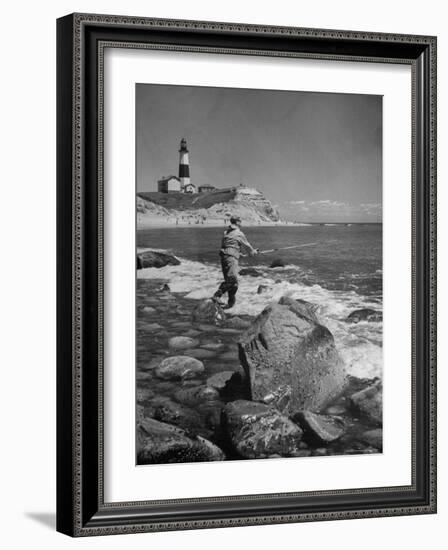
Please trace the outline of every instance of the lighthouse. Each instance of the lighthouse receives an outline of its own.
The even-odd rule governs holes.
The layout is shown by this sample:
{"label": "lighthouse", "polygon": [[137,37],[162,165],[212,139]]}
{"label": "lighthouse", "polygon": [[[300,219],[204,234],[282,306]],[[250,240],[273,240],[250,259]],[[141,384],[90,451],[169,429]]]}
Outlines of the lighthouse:
{"label": "lighthouse", "polygon": [[189,152],[187,148],[187,143],[185,138],[182,138],[180,143],[179,156],[179,178],[181,183],[181,187],[184,191],[189,189],[190,183],[189,160]]}

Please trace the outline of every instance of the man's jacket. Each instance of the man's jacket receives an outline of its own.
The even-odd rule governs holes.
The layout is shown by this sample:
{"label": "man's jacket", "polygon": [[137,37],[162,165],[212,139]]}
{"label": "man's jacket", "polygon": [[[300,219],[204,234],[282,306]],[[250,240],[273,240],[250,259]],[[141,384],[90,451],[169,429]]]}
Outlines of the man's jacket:
{"label": "man's jacket", "polygon": [[251,246],[243,232],[235,225],[231,224],[225,232],[222,240],[220,253],[229,256],[231,256],[237,259],[241,256],[241,250],[251,252],[255,249]]}

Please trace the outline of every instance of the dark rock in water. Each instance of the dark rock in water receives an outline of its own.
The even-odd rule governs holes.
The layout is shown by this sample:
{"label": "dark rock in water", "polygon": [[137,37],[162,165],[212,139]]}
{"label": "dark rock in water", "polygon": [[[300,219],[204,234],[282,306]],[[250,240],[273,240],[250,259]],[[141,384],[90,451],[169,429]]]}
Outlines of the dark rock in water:
{"label": "dark rock in water", "polygon": [[194,407],[198,404],[219,399],[219,395],[218,391],[214,388],[210,386],[204,385],[199,385],[201,386],[190,388],[181,388],[174,394],[174,398],[180,403],[185,405]]}
{"label": "dark rock in water", "polygon": [[183,336],[176,336],[178,337],[173,337],[169,339],[168,344],[170,348],[176,350],[180,350],[192,348],[197,346],[199,342],[191,337]]}
{"label": "dark rock in water", "polygon": [[280,267],[285,267],[285,262],[281,258],[277,258],[273,260],[270,266],[271,268]]}
{"label": "dark rock in water", "polygon": [[298,299],[294,299],[287,296],[282,296],[279,301],[279,304],[288,306],[292,310],[298,315],[299,315],[314,322],[320,324],[318,319],[315,312],[318,310],[318,306],[304,300]]}
{"label": "dark rock in water", "polygon": [[315,442],[318,444],[327,444],[337,440],[343,435],[345,426],[342,419],[334,416],[316,414],[309,411],[304,411],[297,413],[292,417],[293,421],[298,423],[304,431],[306,439],[309,441]]}
{"label": "dark rock in water", "polygon": [[374,429],[364,432],[360,438],[362,441],[373,447],[377,449],[382,450],[383,440],[383,432],[381,428]]}
{"label": "dark rock in water", "polygon": [[156,268],[160,268],[169,265],[179,265],[180,261],[174,256],[170,254],[149,250],[145,251],[137,254],[137,269],[148,268],[152,267]]}
{"label": "dark rock in water", "polygon": [[262,284],[258,286],[257,290],[257,294],[261,294],[267,292],[268,288],[268,286]]}
{"label": "dark rock in water", "polygon": [[362,321],[377,322],[382,321],[382,312],[368,308],[363,308],[365,309],[361,309],[353,311],[346,319],[347,322],[356,323]]}
{"label": "dark rock in water", "polygon": [[225,320],[226,316],[225,312],[222,307],[215,301],[211,299],[207,299],[200,302],[193,312],[192,317],[194,322],[212,324],[218,324]]}
{"label": "dark rock in water", "polygon": [[225,456],[221,449],[206,439],[200,436],[193,437],[189,437],[183,429],[153,419],[145,418],[138,423],[137,430],[137,464],[144,464],[174,463],[185,462],[216,461],[224,460]]}
{"label": "dark rock in water", "polygon": [[178,403],[176,403],[170,400],[167,400],[155,407],[153,418],[159,421],[174,425],[187,431],[189,435],[201,435],[204,437],[210,437],[212,434],[204,427],[201,416],[197,411]]}
{"label": "dark rock in water", "polygon": [[264,404],[251,401],[239,400],[227,404],[223,412],[223,428],[229,438],[231,444],[239,456],[246,458],[262,458],[274,454],[282,456],[297,456],[302,450],[299,446],[302,436],[302,430],[287,417],[283,415],[277,410]]}
{"label": "dark rock in water", "polygon": [[251,322],[240,318],[241,317],[233,316],[229,316],[226,321],[225,323],[225,327],[239,329],[243,329],[248,328],[251,324]]}
{"label": "dark rock in water", "polygon": [[376,380],[372,385],[352,395],[349,400],[351,406],[353,410],[374,424],[378,425],[382,425],[382,384],[381,380]]}
{"label": "dark rock in water", "polygon": [[248,268],[244,268],[239,271],[239,275],[243,276],[247,276],[256,277],[262,276],[262,273],[256,269],[252,267],[246,267]]}
{"label": "dark rock in water", "polygon": [[[318,412],[333,399],[342,392],[346,384],[346,376],[344,364],[336,349],[333,336],[328,329],[302,314],[294,304],[274,304],[267,307],[255,320],[252,325],[242,336],[238,344],[240,360],[250,384],[251,399],[262,401],[269,394],[274,394],[273,405],[283,412],[290,414],[303,410]],[[284,398],[289,388],[290,394],[289,399]],[[274,397],[279,392],[278,398]]]}
{"label": "dark rock in water", "polygon": [[223,371],[213,375],[207,379],[207,385],[212,387],[219,391],[225,388],[226,385],[235,373],[234,371]]}
{"label": "dark rock in water", "polygon": [[176,379],[182,379],[193,378],[204,371],[204,366],[202,362],[195,358],[186,356],[174,356],[166,358],[162,361],[155,371],[158,378],[167,380]]}
{"label": "dark rock in water", "polygon": [[170,287],[167,283],[163,284],[159,291],[165,292],[169,292],[171,291]]}

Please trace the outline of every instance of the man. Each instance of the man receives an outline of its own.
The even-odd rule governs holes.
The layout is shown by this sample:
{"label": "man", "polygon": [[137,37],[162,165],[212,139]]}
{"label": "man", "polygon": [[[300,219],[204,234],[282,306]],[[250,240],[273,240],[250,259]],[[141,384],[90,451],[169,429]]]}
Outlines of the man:
{"label": "man", "polygon": [[226,230],[223,237],[220,252],[221,264],[224,280],[212,298],[217,302],[226,293],[228,293],[228,303],[225,309],[230,309],[235,305],[238,286],[238,274],[239,268],[238,261],[242,251],[246,251],[252,256],[258,254],[258,249],[253,248],[242,231],[241,228],[242,221],[239,217],[235,216],[230,218],[230,225]]}

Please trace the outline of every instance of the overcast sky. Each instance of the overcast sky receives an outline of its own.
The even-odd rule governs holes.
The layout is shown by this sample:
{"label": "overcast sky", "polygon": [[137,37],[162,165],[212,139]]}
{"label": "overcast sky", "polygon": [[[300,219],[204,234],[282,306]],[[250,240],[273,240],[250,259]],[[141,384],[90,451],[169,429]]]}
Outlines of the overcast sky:
{"label": "overcast sky", "polygon": [[228,187],[241,183],[259,189],[277,208],[284,219],[302,221],[333,221],[372,222],[381,221],[382,171],[382,100],[381,96],[218,88],[142,84],[136,85],[137,191],[157,191],[157,180],[166,175],[178,173],[178,152],[180,139],[185,136],[190,153],[190,173],[192,183]]}

